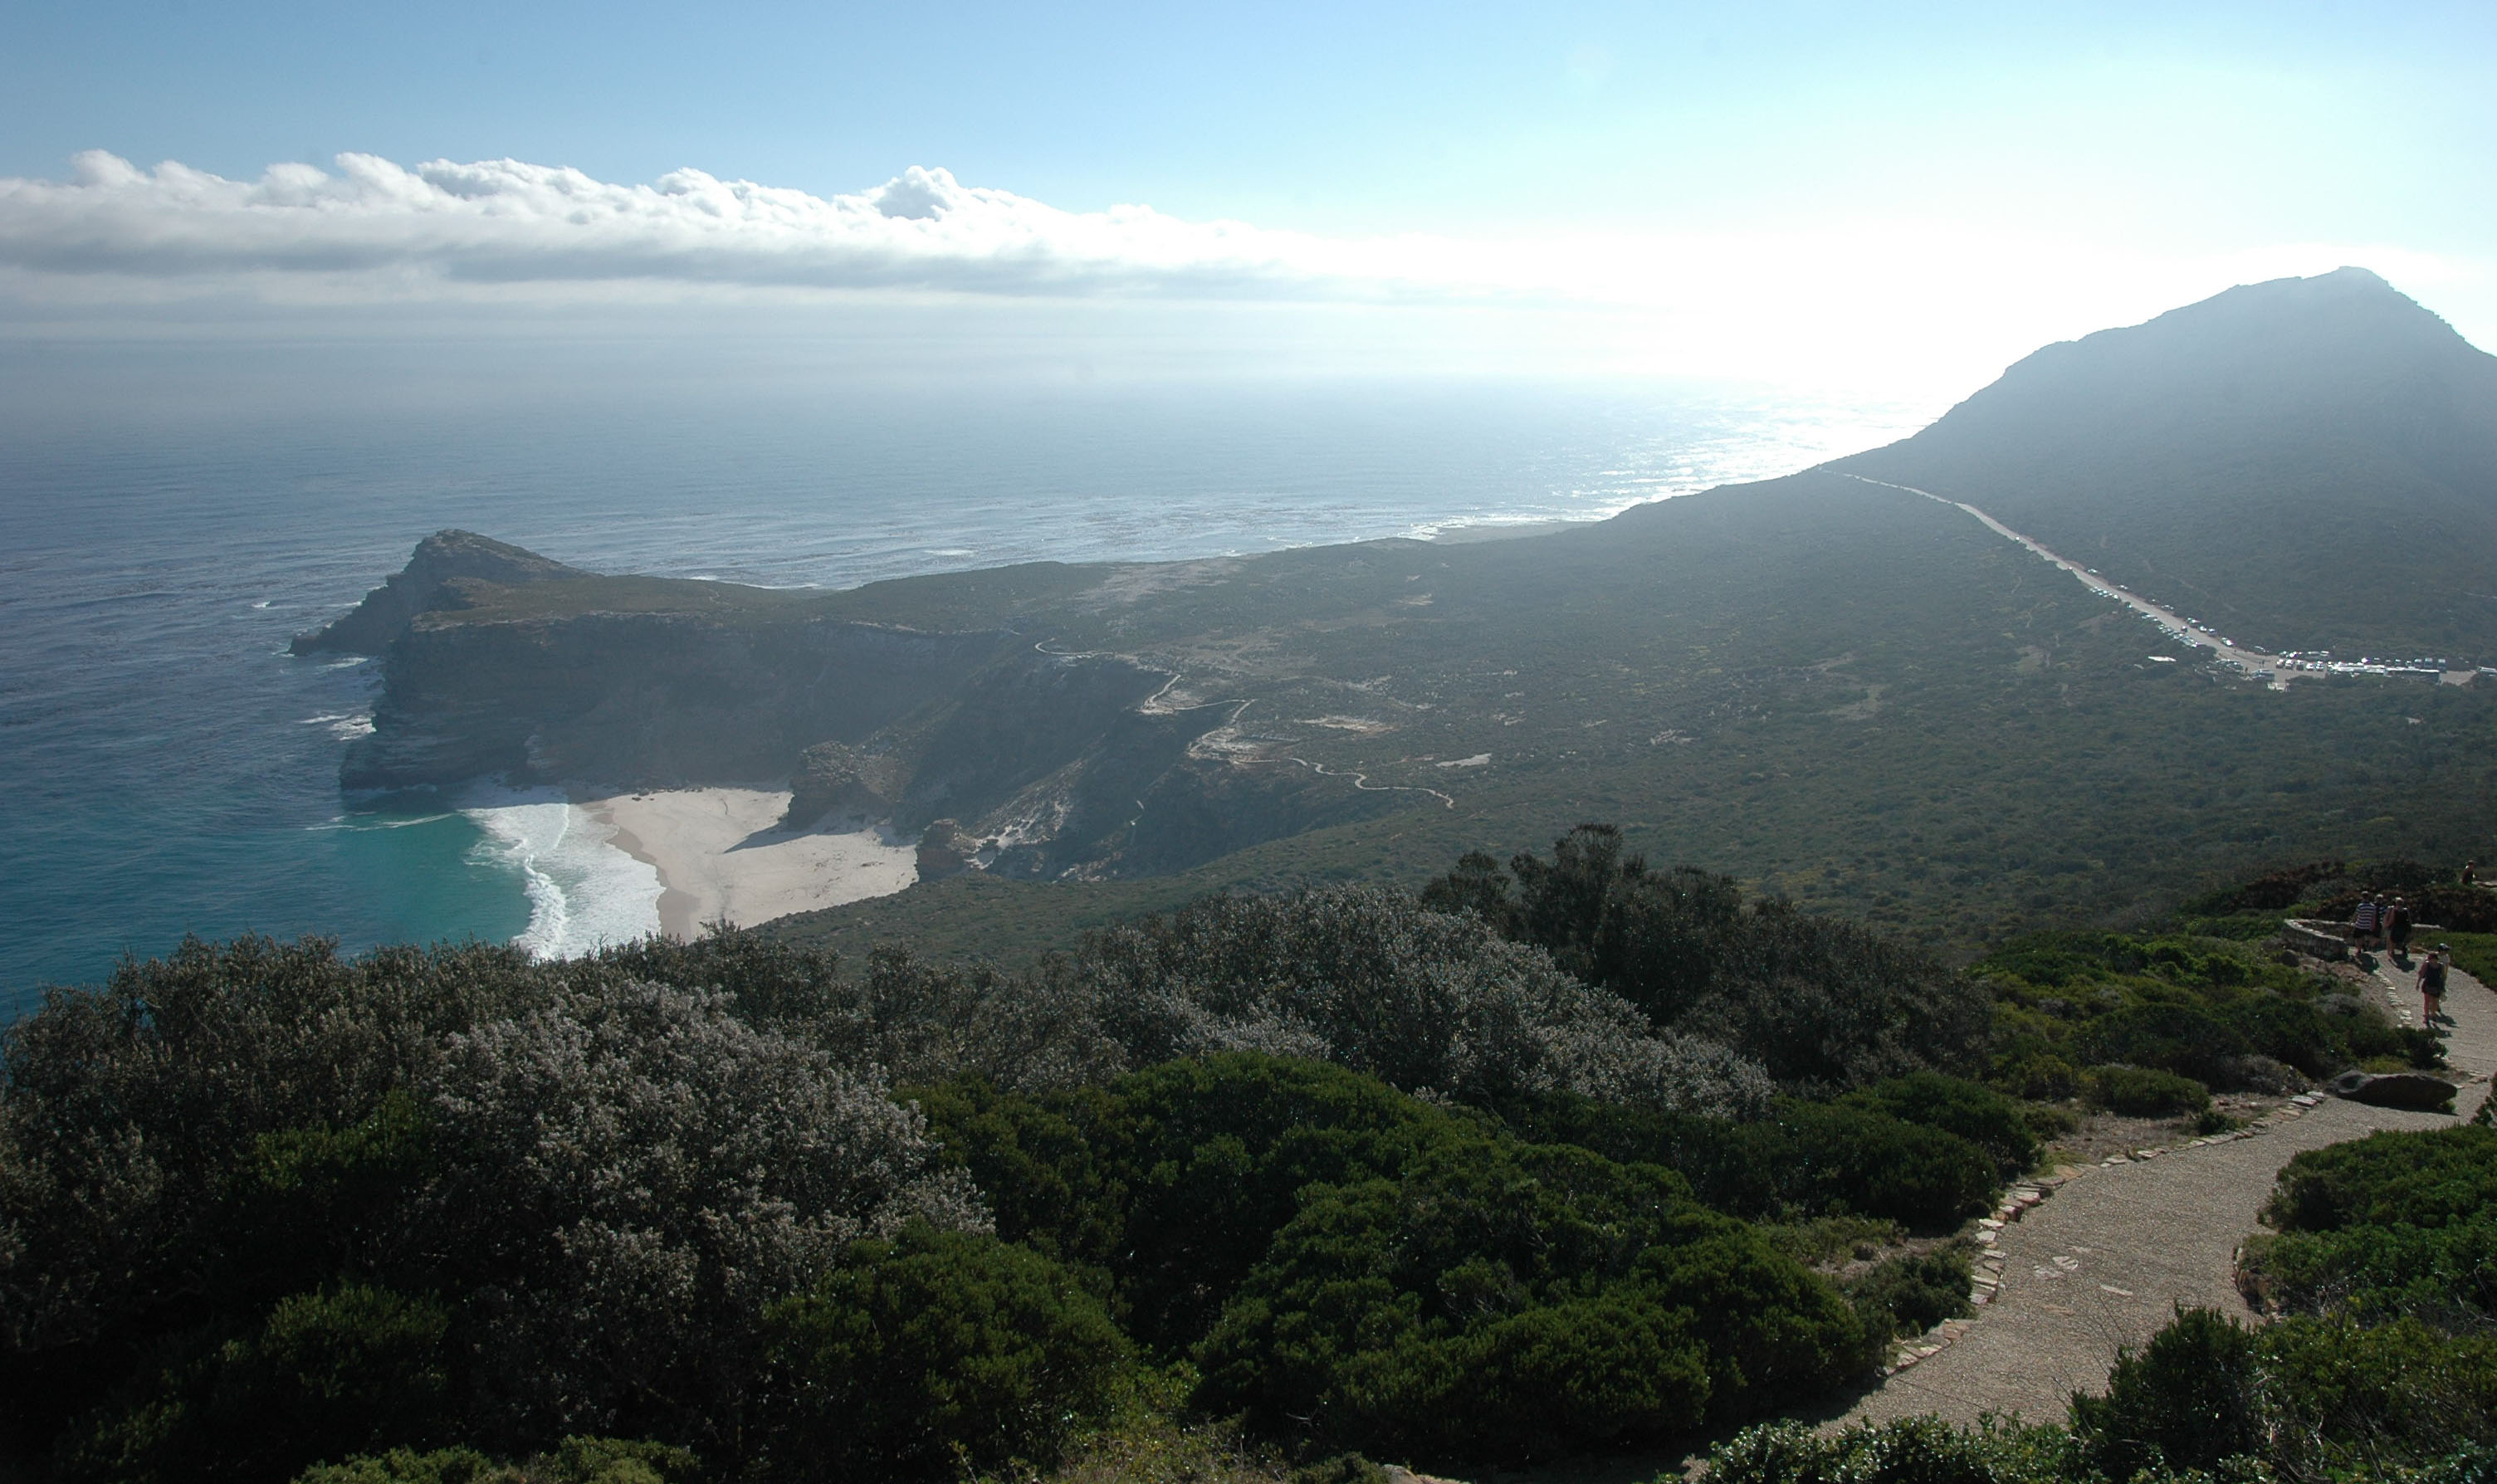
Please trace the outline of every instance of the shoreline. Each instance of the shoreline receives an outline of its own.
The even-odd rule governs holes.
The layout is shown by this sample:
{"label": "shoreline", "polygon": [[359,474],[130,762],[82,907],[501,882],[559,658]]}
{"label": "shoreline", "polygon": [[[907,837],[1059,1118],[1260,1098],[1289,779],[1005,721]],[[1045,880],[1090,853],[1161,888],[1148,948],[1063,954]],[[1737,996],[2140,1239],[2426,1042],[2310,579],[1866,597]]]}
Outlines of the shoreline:
{"label": "shoreline", "polygon": [[690,942],[714,921],[747,928],[783,916],[899,892],[917,880],[915,842],[897,836],[880,822],[843,831],[816,828],[783,832],[777,823],[791,796],[788,790],[716,787],[648,791],[577,799],[573,804],[610,832],[608,843],[655,870],[661,889],[656,905],[663,935]]}

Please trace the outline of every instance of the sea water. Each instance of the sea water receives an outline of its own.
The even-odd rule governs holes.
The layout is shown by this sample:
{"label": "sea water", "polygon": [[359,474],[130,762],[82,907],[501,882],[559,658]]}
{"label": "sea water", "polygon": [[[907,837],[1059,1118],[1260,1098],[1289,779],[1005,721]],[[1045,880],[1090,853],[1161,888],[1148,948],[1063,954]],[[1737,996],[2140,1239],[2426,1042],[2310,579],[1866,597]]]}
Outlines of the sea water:
{"label": "sea water", "polygon": [[271,351],[265,365],[142,345],[0,346],[0,1021],[22,1011],[46,984],[98,982],[121,955],[163,955],[185,936],[329,934],[352,952],[386,942],[479,938],[558,955],[656,929],[657,878],[554,790],[517,795],[490,780],[451,792],[349,798],[335,783],[342,748],[371,725],[375,661],[286,653],[289,639],[343,612],[438,527],[464,526],[585,567],[780,585],[844,586],[902,575],[1027,561],[1192,557],[1514,522],[1600,519],[1637,502],[1786,471],[1900,435],[1933,410],[1716,386],[1387,381],[1084,385],[990,382],[544,378],[473,386],[426,366],[375,368],[315,346]]}

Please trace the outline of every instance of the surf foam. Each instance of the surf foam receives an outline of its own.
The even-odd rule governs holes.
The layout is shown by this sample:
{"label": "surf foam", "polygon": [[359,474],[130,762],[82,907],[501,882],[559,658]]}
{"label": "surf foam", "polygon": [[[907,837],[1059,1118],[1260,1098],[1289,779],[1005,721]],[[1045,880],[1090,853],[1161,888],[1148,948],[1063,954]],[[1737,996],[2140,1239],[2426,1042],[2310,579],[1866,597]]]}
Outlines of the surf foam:
{"label": "surf foam", "polygon": [[555,791],[496,791],[462,807],[459,812],[476,824],[484,837],[475,848],[475,858],[518,873],[531,907],[528,927],[512,942],[538,958],[575,958],[608,944],[627,942],[661,931],[658,902],[662,888],[655,868],[613,844],[614,831]]}

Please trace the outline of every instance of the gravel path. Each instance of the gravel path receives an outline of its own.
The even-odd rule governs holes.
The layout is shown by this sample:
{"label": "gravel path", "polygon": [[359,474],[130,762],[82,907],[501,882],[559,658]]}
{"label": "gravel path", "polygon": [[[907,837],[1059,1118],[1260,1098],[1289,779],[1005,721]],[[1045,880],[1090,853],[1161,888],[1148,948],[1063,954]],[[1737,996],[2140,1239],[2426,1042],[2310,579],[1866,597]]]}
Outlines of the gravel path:
{"label": "gravel path", "polygon": [[[2310,1110],[2284,1109],[2253,1135],[2214,1145],[2183,1147],[2141,1162],[2090,1167],[1999,1233],[1995,1249],[2004,1258],[1999,1294],[1971,1320],[1957,1321],[1923,1343],[1948,1342],[1865,1396],[1843,1419],[1883,1420],[1927,1412],[1969,1423],[1984,1412],[2018,1413],[2035,1422],[2062,1421],[2071,1393],[2102,1388],[2119,1346],[2139,1344],[2165,1324],[2178,1304],[2205,1306],[2242,1316],[2249,1310],[2231,1282],[2235,1248],[2252,1232],[2280,1170],[2294,1153],[2379,1131],[2451,1127],[2456,1117],[2381,1109],[2327,1097]],[[2469,1118],[2488,1091],[2488,1077],[2497,1066],[2497,995],[2456,970],[2443,1006],[2453,1019],[2447,1050],[2451,1066],[2474,1079],[2457,1096],[2458,1117]],[[2380,965],[2372,994],[2400,1024],[2417,1025],[2420,1007],[2411,974]]]}

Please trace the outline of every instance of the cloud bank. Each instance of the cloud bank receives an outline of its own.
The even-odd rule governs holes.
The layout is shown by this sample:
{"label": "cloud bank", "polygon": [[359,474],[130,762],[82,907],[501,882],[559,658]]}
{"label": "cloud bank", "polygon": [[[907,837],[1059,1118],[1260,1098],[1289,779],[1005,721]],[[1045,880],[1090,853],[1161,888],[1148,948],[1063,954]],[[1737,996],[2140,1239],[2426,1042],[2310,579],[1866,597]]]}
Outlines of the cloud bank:
{"label": "cloud bank", "polygon": [[1492,190],[1472,235],[1332,237],[1226,221],[1189,222],[1138,205],[1082,213],[916,167],[869,191],[825,197],[681,169],[646,185],[602,182],[579,171],[506,160],[403,166],[367,154],[338,155],[332,170],[277,164],[254,180],[228,179],[170,161],[145,171],[102,150],[77,155],[70,179],[0,178],[0,321],[122,308],[145,314],[174,300],[284,314],[290,306],[537,302],[605,309],[648,301],[759,300],[774,316],[788,303],[925,305],[932,296],[996,321],[1005,302],[1081,315],[1097,333],[1197,346],[1201,359],[1226,359],[1189,313],[1297,314],[1254,332],[1347,344],[1431,370],[1457,366],[1975,385],[2036,345],[2138,320],[2239,283],[2362,263],[2428,300],[2484,344],[2497,335],[2497,264],[2349,244],[2272,244],[2226,252],[2165,252],[2047,232],[1815,219],[1773,231],[1566,232],[1514,220]]}
{"label": "cloud bank", "polygon": [[368,154],[340,154],[332,174],[302,163],[271,166],[258,180],[233,180],[167,161],[148,172],[102,150],[78,154],[68,181],[0,177],[0,263],[39,273],[185,279],[249,274],[363,278],[397,285],[650,282],[784,289],[914,289],[1010,295],[1324,296],[1393,284],[1401,275],[1350,260],[1376,254],[1229,222],[1189,223],[1139,205],[1075,213],[1004,191],[964,186],[947,171],[915,167],[873,190],[829,198],[680,169],[648,185],[610,184],[574,170],[504,160],[460,164],[438,159],[409,169]]}

